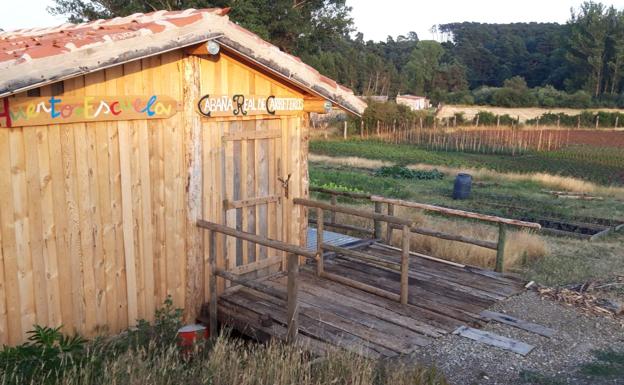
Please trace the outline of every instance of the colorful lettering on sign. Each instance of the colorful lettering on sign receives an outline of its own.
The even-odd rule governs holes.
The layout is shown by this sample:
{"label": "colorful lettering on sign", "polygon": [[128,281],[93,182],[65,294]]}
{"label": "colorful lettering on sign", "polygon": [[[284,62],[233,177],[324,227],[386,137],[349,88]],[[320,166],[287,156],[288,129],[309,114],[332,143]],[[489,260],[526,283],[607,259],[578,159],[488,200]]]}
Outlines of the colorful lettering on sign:
{"label": "colorful lettering on sign", "polygon": [[174,115],[177,111],[177,103],[174,99],[164,96],[151,95],[151,96],[102,97],[95,96],[73,97],[54,96],[45,98],[4,98],[0,104],[3,108],[0,112],[0,127],[11,127],[98,121],[121,120],[152,119],[167,118]]}
{"label": "colorful lettering on sign", "polygon": [[197,103],[199,113],[206,117],[241,116],[266,114],[271,115],[291,113],[299,112],[304,110],[304,100],[299,98],[268,96],[247,96],[240,94],[230,96],[222,95],[218,96],[204,95]]}

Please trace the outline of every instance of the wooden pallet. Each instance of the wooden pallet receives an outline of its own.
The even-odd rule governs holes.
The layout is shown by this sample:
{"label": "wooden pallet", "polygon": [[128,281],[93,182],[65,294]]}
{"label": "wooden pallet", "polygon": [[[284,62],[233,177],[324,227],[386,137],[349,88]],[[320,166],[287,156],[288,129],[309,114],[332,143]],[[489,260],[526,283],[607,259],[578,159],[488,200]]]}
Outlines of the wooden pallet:
{"label": "wooden pallet", "polygon": [[[486,319],[479,314],[497,301],[524,291],[524,282],[514,277],[472,267],[453,265],[420,257],[413,257],[410,264],[409,283],[409,304],[405,305],[332,281],[317,277],[312,266],[303,267],[299,277],[299,343],[309,346],[311,350],[319,351],[334,345],[373,358],[390,357],[407,354],[464,325],[477,326]],[[284,339],[286,335],[286,304],[284,300],[246,288],[240,288],[224,293],[219,299],[219,318],[221,323],[233,327],[250,336],[261,339]],[[325,261],[325,270],[395,293],[400,291],[399,273],[338,255]],[[361,246],[359,250],[393,261],[400,259],[400,252],[379,244]],[[287,290],[285,275],[279,274],[263,280],[263,284],[285,294]]]}

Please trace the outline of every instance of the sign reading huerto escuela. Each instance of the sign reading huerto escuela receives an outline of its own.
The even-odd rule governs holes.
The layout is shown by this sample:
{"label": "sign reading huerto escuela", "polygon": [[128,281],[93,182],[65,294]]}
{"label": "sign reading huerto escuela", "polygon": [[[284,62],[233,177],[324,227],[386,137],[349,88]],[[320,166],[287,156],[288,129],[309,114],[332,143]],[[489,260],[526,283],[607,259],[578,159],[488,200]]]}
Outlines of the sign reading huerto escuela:
{"label": "sign reading huerto escuela", "polygon": [[168,118],[176,114],[178,107],[177,103],[172,97],[154,95],[146,96],[123,96],[117,97],[103,96],[67,96],[8,98],[0,99],[0,127],[11,127],[45,125],[69,123],[147,119],[157,119]]}
{"label": "sign reading huerto escuela", "polygon": [[205,95],[199,99],[197,106],[200,114],[206,117],[239,117],[255,115],[291,115],[299,112],[304,111],[304,100],[300,98],[268,96],[246,95],[238,94],[233,96],[225,95]]}

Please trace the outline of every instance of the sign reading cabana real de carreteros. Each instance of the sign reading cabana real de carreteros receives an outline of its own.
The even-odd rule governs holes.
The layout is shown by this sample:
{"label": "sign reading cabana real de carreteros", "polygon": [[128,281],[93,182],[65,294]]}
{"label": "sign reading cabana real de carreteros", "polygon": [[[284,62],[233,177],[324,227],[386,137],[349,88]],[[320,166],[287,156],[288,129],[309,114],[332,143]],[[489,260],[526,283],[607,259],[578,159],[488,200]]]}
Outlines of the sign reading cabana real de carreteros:
{"label": "sign reading cabana real de carreteros", "polygon": [[300,98],[288,97],[265,96],[236,94],[237,95],[205,95],[199,99],[197,104],[199,113],[206,117],[239,117],[255,115],[292,115],[304,111],[304,99]]}
{"label": "sign reading cabana real de carreteros", "polygon": [[0,127],[14,127],[86,122],[147,119],[161,119],[173,116],[178,111],[178,103],[171,97],[156,95],[146,96],[121,96],[117,97],[105,96],[74,96],[68,97],[62,96],[40,97],[4,98],[0,103]]}

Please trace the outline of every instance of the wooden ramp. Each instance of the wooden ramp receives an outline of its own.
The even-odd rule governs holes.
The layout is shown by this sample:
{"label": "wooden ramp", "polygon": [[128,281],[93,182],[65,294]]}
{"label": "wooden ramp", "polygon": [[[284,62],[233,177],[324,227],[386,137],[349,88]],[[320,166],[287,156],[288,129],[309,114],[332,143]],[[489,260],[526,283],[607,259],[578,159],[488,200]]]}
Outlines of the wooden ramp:
{"label": "wooden ramp", "polygon": [[[433,339],[453,331],[461,326],[477,326],[487,319],[479,314],[497,301],[524,291],[524,282],[514,277],[477,268],[454,265],[414,255],[409,264],[409,303],[405,305],[340,283],[316,276],[313,265],[304,266],[299,276],[299,332],[298,341],[313,350],[324,350],[330,345],[340,347],[374,358],[391,357],[412,352],[416,348],[428,345]],[[220,322],[261,340],[273,338],[284,339],[287,331],[286,301],[245,287],[238,287],[225,292],[219,297],[218,314]],[[325,259],[325,271],[395,293],[400,293],[400,272],[339,255]],[[358,250],[394,262],[400,261],[401,252],[379,243],[359,246]],[[285,295],[287,280],[283,273],[263,278],[262,283]]]}

